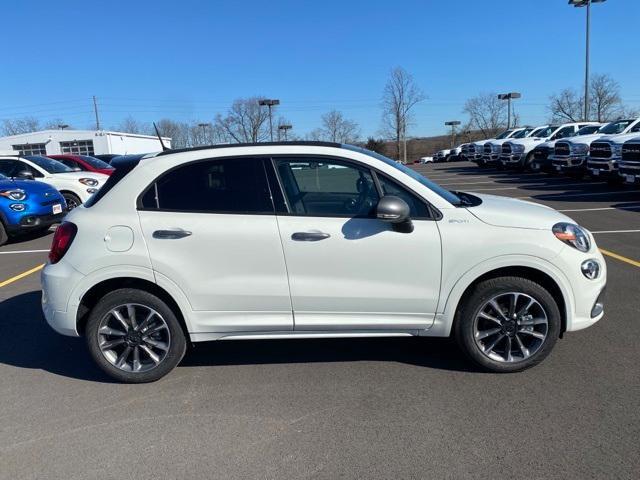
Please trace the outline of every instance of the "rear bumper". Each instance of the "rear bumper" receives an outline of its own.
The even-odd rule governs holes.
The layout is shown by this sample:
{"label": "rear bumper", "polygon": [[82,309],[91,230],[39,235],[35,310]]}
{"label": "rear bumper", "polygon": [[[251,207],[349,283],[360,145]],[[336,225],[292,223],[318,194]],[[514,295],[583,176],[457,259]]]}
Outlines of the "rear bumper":
{"label": "rear bumper", "polygon": [[41,274],[42,293],[41,304],[42,310],[47,323],[57,332],[63,335],[72,336],[79,336],[77,329],[76,309],[68,309],[72,291],[83,277],[83,275],[62,260],[59,264],[47,264]]}

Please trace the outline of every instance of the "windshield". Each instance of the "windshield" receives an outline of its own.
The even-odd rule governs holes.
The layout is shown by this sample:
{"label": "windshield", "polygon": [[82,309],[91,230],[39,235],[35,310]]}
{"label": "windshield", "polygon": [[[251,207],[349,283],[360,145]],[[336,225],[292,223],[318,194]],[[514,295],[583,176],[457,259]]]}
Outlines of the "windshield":
{"label": "windshield", "polygon": [[515,139],[519,138],[523,138],[527,136],[533,129],[531,128],[525,128],[515,133],[515,134],[511,137]]}
{"label": "windshield", "polygon": [[506,130],[494,138],[498,139],[504,139],[509,137],[513,131],[512,128],[511,130]]}
{"label": "windshield", "polygon": [[102,169],[112,169],[115,167],[113,167],[107,163],[97,158],[90,156],[81,155],[80,158],[90,165],[95,168]]}
{"label": "windshield", "polygon": [[558,128],[557,126],[549,126],[547,127],[543,127],[534,131],[531,136],[532,137],[546,138],[551,136]]}
{"label": "windshield", "polygon": [[546,127],[539,127],[530,131],[527,137],[534,137],[538,136],[538,133],[546,129]]}
{"label": "windshield", "polygon": [[7,177],[1,173],[0,174],[0,180],[6,180],[9,178]]}
{"label": "windshield", "polygon": [[404,165],[375,152],[367,150],[363,148],[357,147],[350,145],[343,145],[344,148],[364,154],[375,158],[399,170],[414,179],[440,196],[450,203],[455,206],[460,206],[464,204],[460,197],[428,179],[412,169]]}
{"label": "windshield", "polygon": [[576,133],[576,136],[588,135],[596,132],[600,129],[600,125],[590,125],[582,128]]}
{"label": "windshield", "polygon": [[25,156],[25,158],[29,160],[35,164],[49,173],[62,173],[73,172],[74,170],[60,162],[56,160],[49,158],[41,156]]}
{"label": "windshield", "polygon": [[619,134],[623,132],[634,120],[621,120],[619,121],[611,122],[600,129],[598,133],[607,134]]}

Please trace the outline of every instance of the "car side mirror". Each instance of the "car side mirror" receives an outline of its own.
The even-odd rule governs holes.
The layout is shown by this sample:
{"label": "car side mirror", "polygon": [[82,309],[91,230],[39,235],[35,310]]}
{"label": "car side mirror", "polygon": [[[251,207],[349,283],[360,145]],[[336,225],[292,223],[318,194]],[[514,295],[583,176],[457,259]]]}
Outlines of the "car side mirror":
{"label": "car side mirror", "polygon": [[405,233],[409,233],[413,231],[413,225],[410,218],[410,207],[404,200],[396,196],[387,195],[381,198],[378,203],[376,209],[376,217],[380,220],[393,224],[395,230]]}
{"label": "car side mirror", "polygon": [[27,170],[24,170],[17,173],[16,178],[17,178],[25,180],[34,180],[34,176],[33,173]]}

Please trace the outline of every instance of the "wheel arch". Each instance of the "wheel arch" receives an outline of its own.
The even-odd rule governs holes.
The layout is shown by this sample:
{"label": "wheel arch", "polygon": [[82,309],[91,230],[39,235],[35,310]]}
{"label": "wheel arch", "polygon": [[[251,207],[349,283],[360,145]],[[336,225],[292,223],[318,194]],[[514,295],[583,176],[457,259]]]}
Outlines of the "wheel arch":
{"label": "wheel arch", "polygon": [[86,324],[90,313],[100,299],[109,292],[123,288],[133,288],[148,292],[156,296],[166,303],[176,316],[182,328],[186,339],[190,338],[185,316],[182,310],[176,301],[170,293],[156,283],[148,280],[137,277],[114,277],[102,281],[94,285],[84,293],[79,303],[76,315],[76,331],[84,337]]}
{"label": "wheel arch", "polygon": [[456,315],[462,302],[473,288],[480,282],[492,278],[504,276],[515,276],[529,279],[538,283],[548,290],[557,302],[561,315],[561,336],[567,330],[567,326],[570,322],[573,309],[573,297],[568,281],[565,276],[550,263],[538,258],[534,259],[520,258],[516,262],[508,256],[502,258],[498,264],[491,261],[491,265],[480,265],[471,270],[458,280],[450,291],[442,313],[437,316],[432,328],[435,336],[450,336],[456,319]]}

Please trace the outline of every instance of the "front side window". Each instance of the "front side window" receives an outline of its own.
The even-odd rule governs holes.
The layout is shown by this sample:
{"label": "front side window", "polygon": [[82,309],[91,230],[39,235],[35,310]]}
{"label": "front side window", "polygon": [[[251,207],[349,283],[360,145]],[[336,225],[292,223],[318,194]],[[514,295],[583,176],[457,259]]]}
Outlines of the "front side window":
{"label": "front side window", "polygon": [[404,200],[410,206],[410,217],[415,219],[426,218],[430,218],[431,216],[428,208],[424,201],[420,200],[416,195],[408,191],[390,179],[378,174],[380,186],[384,195],[396,196]]}
{"label": "front side window", "polygon": [[379,198],[376,187],[371,174],[368,169],[335,160],[315,159],[298,159],[289,158],[275,160],[276,168],[281,180],[291,214],[317,216],[360,217],[374,217],[376,208]]}
{"label": "front side window", "polygon": [[152,184],[142,196],[141,202],[143,209],[185,212],[208,213],[262,214],[274,212],[262,159],[250,158],[225,158],[220,159],[200,161],[181,166],[167,172]]}

